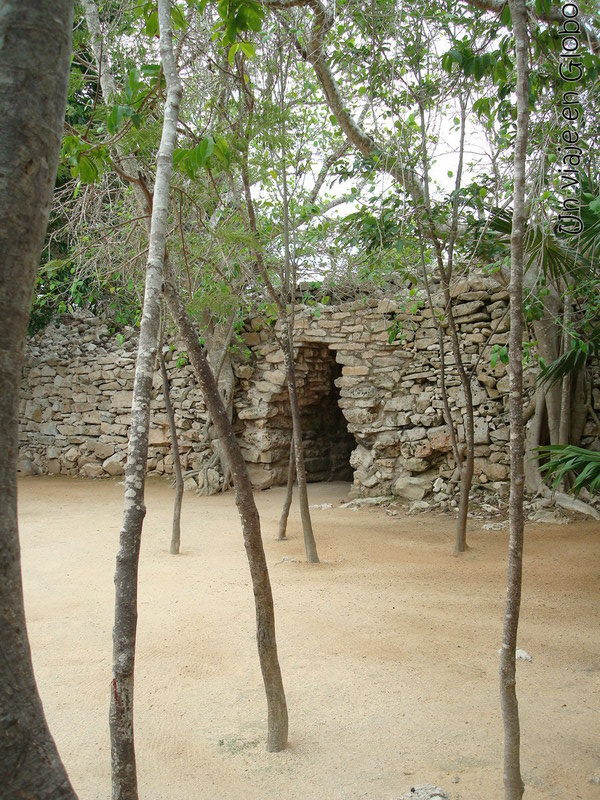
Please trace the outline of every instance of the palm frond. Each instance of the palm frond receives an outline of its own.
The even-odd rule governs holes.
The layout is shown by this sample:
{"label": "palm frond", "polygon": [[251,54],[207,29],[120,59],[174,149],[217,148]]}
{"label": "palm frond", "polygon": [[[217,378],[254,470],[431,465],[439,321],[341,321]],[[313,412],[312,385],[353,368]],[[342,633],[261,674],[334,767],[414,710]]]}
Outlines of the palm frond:
{"label": "palm frond", "polygon": [[555,489],[569,473],[573,473],[576,477],[570,491],[577,496],[583,488],[593,493],[600,493],[600,452],[569,445],[551,445],[537,448],[537,453],[542,456],[547,456],[548,460],[540,466],[540,471],[553,478],[552,484]]}
{"label": "palm frond", "polygon": [[538,384],[550,387],[560,381],[568,374],[575,373],[584,367],[589,357],[600,356],[600,324],[591,331],[585,340],[581,338],[573,338],[571,347],[567,350],[561,356],[542,368],[538,378]]}

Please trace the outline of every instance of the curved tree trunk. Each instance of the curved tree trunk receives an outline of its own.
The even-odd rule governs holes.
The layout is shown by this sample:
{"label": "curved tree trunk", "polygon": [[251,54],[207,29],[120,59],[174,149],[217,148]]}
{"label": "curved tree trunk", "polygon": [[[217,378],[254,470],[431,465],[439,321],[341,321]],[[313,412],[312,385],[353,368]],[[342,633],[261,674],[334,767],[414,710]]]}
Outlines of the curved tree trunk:
{"label": "curved tree trunk", "polygon": [[161,341],[159,341],[158,354],[166,413],[168,420],[175,477],[175,495],[173,511],[172,533],[170,547],[170,554],[179,554],[181,535],[180,529],[181,509],[184,490],[184,484],[174,411],[170,396],[170,386]]}
{"label": "curved tree trunk", "polygon": [[173,285],[167,280],[164,287],[166,300],[184,341],[207,407],[217,431],[231,467],[236,501],[241,520],[245,547],[248,559],[255,599],[257,639],[261,670],[267,698],[268,720],[267,751],[276,752],[284,749],[287,743],[288,725],[287,707],[277,652],[273,600],[268,570],[261,535],[260,521],[246,465],[205,352],[199,343],[198,333]]}
{"label": "curved tree trunk", "polygon": [[[219,391],[230,422],[233,420],[235,381],[235,377],[229,350],[234,329],[235,317],[234,314],[226,324],[215,324],[206,346],[208,360],[216,380]],[[231,485],[231,471],[226,450],[218,437],[210,442],[220,464],[223,476],[222,491],[226,491]]]}
{"label": "curved tree trunk", "polygon": [[66,102],[70,58],[73,3],[68,0],[3,0],[0,13],[0,227],[0,442],[0,644],[0,795],[7,798],[51,798],[55,800],[77,800],[48,728],[34,676],[24,610],[17,514],[18,404],[24,346],[36,273],[43,244],[57,168]]}
{"label": "curved tree trunk", "polygon": [[518,703],[516,692],[516,649],[521,597],[524,527],[524,447],[522,342],[524,330],[523,304],[524,246],[524,235],[526,219],[525,197],[526,163],[529,110],[529,78],[527,12],[525,0],[509,0],[515,40],[517,75],[517,127],[514,155],[514,199],[511,240],[509,363],[508,368],[510,388],[509,399],[511,475],[509,509],[509,546],[506,603],[500,663],[500,691],[504,730],[504,782],[505,800],[521,800],[524,789],[520,765],[520,729]]}
{"label": "curved tree trunk", "polygon": [[143,308],[135,372],[125,485],[124,513],[115,576],[115,618],[113,632],[113,673],[110,697],[110,720],[113,800],[138,800],[134,738],[133,707],[135,653],[137,621],[137,577],[142,527],[145,514],[144,495],[152,386],[158,339],[168,215],[169,193],[180,100],[182,93],[174,57],[170,16],[171,0],[159,0],[158,7],[161,59],[167,86],[162,135],[158,156],[149,239],[149,247]]}

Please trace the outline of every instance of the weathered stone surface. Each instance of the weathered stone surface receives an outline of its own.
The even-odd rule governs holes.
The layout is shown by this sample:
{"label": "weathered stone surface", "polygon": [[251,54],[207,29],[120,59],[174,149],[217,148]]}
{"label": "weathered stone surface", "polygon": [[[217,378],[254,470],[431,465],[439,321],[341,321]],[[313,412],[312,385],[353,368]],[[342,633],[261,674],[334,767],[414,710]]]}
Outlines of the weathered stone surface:
{"label": "weathered stone surface", "polygon": [[[297,306],[295,318],[296,366],[309,468],[315,481],[338,475],[354,479],[353,496],[389,494],[395,484],[417,501],[435,484],[437,495],[456,491],[447,479],[455,472],[450,435],[443,420],[439,378],[440,354],[435,324],[426,306],[412,314],[412,300],[362,298],[337,306],[321,305],[316,319],[314,309]],[[99,320],[65,318],[30,339],[22,385],[20,455],[23,468],[54,474],[96,474],[101,461],[103,475],[122,473],[129,426],[137,332],[126,329],[122,346]],[[475,405],[476,481],[493,483],[500,492],[508,477],[508,432],[506,410],[506,366],[499,361],[491,368],[491,345],[506,345],[507,295],[490,277],[457,281],[451,290],[465,365],[477,371],[472,384]],[[233,365],[236,382],[234,400],[236,432],[256,485],[262,488],[286,481],[291,424],[282,353],[269,326],[256,316],[243,336],[248,348]],[[174,352],[165,352],[184,468],[198,470],[198,480],[189,479],[201,491],[218,490],[221,479],[219,469],[207,476],[206,461],[215,453],[209,442],[215,429],[206,430],[207,413],[190,366],[176,366],[184,344],[176,343]],[[161,380],[156,376],[152,408],[148,471],[171,474],[173,468]],[[450,407],[461,441],[464,437],[464,398],[446,330],[444,339]],[[392,320],[403,320],[403,338],[390,345],[387,332]],[[583,445],[594,440],[595,428],[588,424]],[[531,368],[525,378],[531,397],[535,373]],[[441,292],[433,291],[434,307],[445,306]],[[600,405],[600,387],[594,385],[595,402]]]}
{"label": "weathered stone surface", "polygon": [[170,446],[170,438],[169,431],[167,426],[155,426],[150,428],[149,433],[149,445],[160,446]]}
{"label": "weathered stone surface", "polygon": [[125,453],[115,453],[115,454],[106,459],[102,464],[103,470],[110,475],[115,476],[124,474],[125,460]]}
{"label": "weathered stone surface", "polygon": [[393,494],[400,497],[411,500],[422,500],[432,489],[432,481],[426,477],[422,476],[420,477],[401,477],[396,480],[393,485]]}
{"label": "weathered stone surface", "polygon": [[105,476],[105,472],[101,464],[95,463],[87,463],[82,466],[80,470],[80,474],[82,477],[93,478],[100,478]]}
{"label": "weathered stone surface", "polygon": [[131,408],[133,393],[132,391],[119,391],[111,394],[111,404],[112,408],[117,409],[129,409]]}

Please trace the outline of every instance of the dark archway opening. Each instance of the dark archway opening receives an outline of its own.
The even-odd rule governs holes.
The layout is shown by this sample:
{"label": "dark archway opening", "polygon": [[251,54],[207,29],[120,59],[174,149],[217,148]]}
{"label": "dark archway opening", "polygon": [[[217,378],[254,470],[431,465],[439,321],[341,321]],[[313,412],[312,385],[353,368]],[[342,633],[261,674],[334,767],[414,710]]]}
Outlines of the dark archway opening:
{"label": "dark archway opening", "polygon": [[354,437],[348,432],[347,423],[339,404],[340,394],[335,382],[342,375],[342,367],[335,361],[335,354],[325,345],[313,345],[300,348],[297,367],[307,478],[309,482],[334,481],[352,481],[353,470],[350,464],[350,456],[356,445]]}

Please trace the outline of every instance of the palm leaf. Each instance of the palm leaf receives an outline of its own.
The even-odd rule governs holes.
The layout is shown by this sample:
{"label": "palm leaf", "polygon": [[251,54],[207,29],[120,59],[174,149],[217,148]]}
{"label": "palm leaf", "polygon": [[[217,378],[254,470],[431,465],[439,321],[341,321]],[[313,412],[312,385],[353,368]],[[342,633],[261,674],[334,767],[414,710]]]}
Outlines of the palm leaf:
{"label": "palm leaf", "polygon": [[584,367],[589,357],[600,356],[600,324],[590,332],[585,340],[580,338],[573,338],[571,347],[551,363],[543,367],[538,377],[538,381],[540,385],[552,386],[561,380],[568,374],[573,374]]}
{"label": "palm leaf", "polygon": [[[526,225],[524,242],[526,262],[526,269],[530,269],[535,266],[539,266],[542,272],[558,284],[563,280],[570,282],[574,276],[581,274],[589,264],[587,259],[578,251],[537,223],[530,223]],[[498,234],[498,239],[509,248],[512,229],[512,211],[508,209],[493,208],[490,220],[490,229]]]}
{"label": "palm leaf", "polygon": [[551,445],[537,448],[536,450],[539,455],[548,457],[547,461],[540,466],[540,471],[553,478],[552,487],[556,488],[568,474],[572,473],[576,476],[571,490],[576,496],[584,488],[593,493],[600,491],[600,452],[569,445]]}

